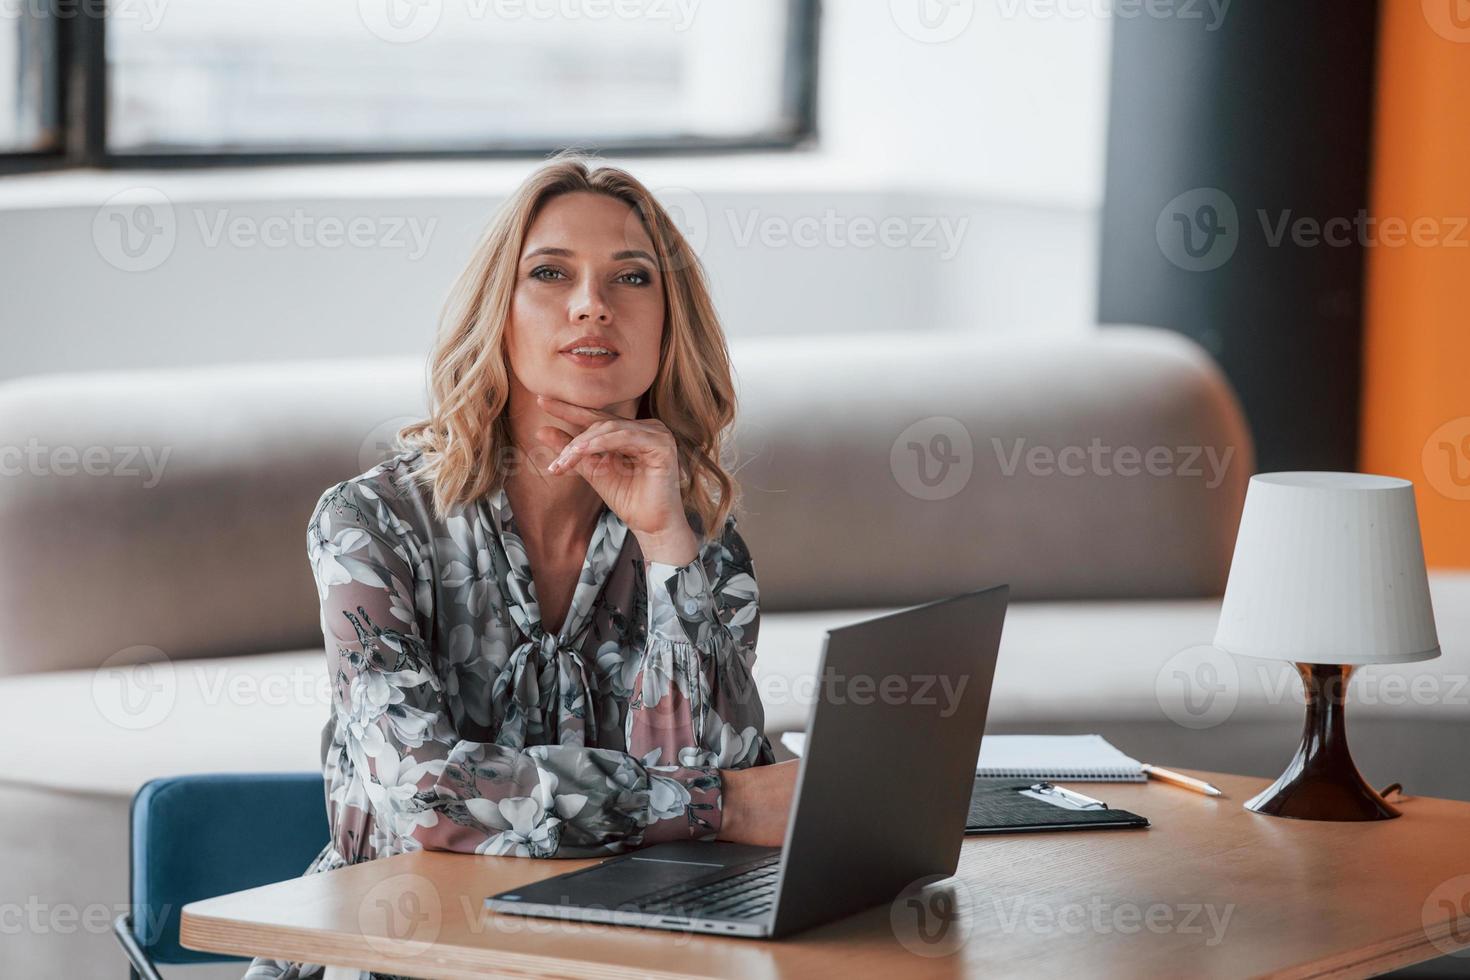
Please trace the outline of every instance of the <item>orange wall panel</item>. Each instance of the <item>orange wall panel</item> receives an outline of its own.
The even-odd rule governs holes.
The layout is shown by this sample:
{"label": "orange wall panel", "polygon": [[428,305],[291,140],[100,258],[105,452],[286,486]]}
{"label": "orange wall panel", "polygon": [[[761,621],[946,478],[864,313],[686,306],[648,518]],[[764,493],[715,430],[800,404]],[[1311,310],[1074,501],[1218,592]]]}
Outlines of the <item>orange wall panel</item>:
{"label": "orange wall panel", "polygon": [[1384,0],[1382,6],[1371,202],[1375,223],[1368,233],[1361,469],[1414,480],[1427,560],[1434,567],[1470,567],[1470,2],[1461,0]]}

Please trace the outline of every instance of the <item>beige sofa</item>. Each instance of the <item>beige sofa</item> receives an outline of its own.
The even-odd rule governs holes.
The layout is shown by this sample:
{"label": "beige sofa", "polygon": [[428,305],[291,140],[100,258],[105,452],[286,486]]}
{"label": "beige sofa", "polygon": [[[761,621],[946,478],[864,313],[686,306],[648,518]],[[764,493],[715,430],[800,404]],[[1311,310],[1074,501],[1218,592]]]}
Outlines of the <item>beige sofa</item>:
{"label": "beige sofa", "polygon": [[[1002,581],[1014,587],[991,708],[991,731],[1098,731],[1147,760],[1274,775],[1293,750],[1301,709],[1280,665],[1216,663],[1199,646],[1210,641],[1251,460],[1250,439],[1234,397],[1206,355],[1176,334],[1111,327],[1070,341],[986,340],[944,334],[797,338],[734,343],[742,404],[738,440],[746,512],[741,524],[755,560],[764,609],[757,664],[770,735],[804,726],[823,630],[873,613]],[[0,625],[0,714],[12,759],[0,772],[2,908],[21,927],[0,939],[0,976],[97,977],[124,973],[106,924],[126,900],[128,800],[147,778],[192,771],[315,770],[326,705],[325,666],[303,535],[310,508],[324,487],[372,466],[393,431],[423,406],[423,364],[417,360],[305,362],[137,373],[37,377],[0,385]],[[1354,743],[1370,781],[1403,780],[1411,790],[1470,798],[1470,776],[1438,769],[1444,743],[1464,731],[1470,692],[1453,690],[1452,677],[1466,675],[1470,581],[1436,574],[1434,592],[1447,657],[1394,675],[1428,680],[1436,695],[1394,699],[1379,691],[1352,710]],[[177,976],[239,976],[237,965],[168,971]]]}

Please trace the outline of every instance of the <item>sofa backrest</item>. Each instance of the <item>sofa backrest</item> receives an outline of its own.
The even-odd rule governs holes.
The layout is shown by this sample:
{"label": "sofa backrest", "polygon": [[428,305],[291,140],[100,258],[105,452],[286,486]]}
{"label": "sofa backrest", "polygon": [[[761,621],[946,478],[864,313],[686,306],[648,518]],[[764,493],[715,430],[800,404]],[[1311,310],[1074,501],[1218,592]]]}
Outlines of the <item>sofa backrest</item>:
{"label": "sofa backrest", "polygon": [[[764,611],[891,606],[930,600],[994,582],[1010,582],[1015,598],[1199,596],[1222,589],[1251,460],[1250,440],[1234,396],[1204,352],[1175,334],[1140,328],[1109,328],[1073,339],[1024,341],[927,334],[752,339],[732,343],[741,405],[736,439],[743,533],[755,562]],[[0,674],[99,666],[135,647],[154,647],[173,659],[304,648],[320,644],[317,602],[305,555],[305,525],[322,490],[375,464],[396,430],[424,409],[424,362],[416,357],[30,377],[0,386]]]}

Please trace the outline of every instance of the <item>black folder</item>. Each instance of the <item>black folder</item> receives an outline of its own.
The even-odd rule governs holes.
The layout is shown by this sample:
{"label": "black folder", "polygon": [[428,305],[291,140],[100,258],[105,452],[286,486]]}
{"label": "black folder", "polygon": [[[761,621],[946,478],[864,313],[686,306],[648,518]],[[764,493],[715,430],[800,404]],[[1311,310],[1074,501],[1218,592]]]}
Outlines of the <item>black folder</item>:
{"label": "black folder", "polygon": [[1146,818],[1128,811],[1101,806],[1079,808],[1064,798],[1066,791],[1057,789],[1046,782],[1033,779],[1006,779],[976,776],[974,783],[965,833],[970,834],[1040,831],[1142,828],[1150,825]]}

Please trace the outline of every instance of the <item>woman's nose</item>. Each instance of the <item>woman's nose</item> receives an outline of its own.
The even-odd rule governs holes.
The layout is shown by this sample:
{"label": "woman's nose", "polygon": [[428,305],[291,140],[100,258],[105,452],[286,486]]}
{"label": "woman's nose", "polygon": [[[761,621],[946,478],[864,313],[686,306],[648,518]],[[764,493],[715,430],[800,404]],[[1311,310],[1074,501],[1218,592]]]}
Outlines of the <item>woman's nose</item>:
{"label": "woman's nose", "polygon": [[601,323],[610,320],[610,311],[598,283],[589,277],[575,292],[571,310],[572,319],[579,322],[589,320]]}

